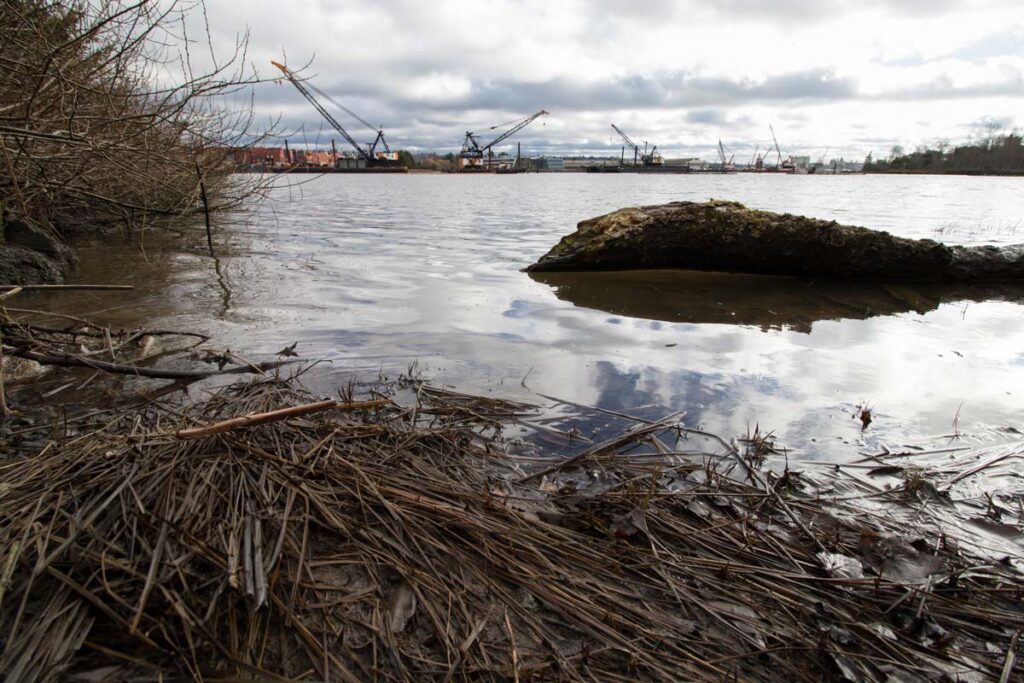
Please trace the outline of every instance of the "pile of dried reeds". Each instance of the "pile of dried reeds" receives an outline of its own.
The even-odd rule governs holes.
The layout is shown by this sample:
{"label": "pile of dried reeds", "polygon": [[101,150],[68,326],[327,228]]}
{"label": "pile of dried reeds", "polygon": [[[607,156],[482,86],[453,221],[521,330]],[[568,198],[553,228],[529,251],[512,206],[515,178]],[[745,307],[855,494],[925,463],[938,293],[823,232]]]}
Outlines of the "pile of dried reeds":
{"label": "pile of dried reeds", "polygon": [[[0,465],[0,636],[4,644],[0,668],[8,681],[85,677],[89,680],[145,680],[170,677],[329,680],[841,680],[1008,679],[1013,675],[1018,632],[1024,627],[1020,575],[1009,565],[978,565],[939,538],[898,538],[868,513],[840,518],[799,490],[793,477],[765,478],[727,448],[714,457],[693,453],[677,418],[644,424],[541,470],[525,470],[495,433],[523,407],[421,388],[367,404],[346,395],[307,414],[260,424],[225,420],[309,403],[313,398],[287,382],[267,379],[227,388],[191,409],[164,405],[131,411],[95,430],[54,440],[36,455]],[[641,458],[623,455],[641,443],[650,446]]]}

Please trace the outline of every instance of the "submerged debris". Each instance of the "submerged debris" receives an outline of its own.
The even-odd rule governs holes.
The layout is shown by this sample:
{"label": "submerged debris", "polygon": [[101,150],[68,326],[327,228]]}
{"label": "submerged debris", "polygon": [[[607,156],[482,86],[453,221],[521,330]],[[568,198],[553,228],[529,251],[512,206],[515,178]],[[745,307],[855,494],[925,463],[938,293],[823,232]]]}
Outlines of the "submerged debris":
{"label": "submerged debris", "polygon": [[[159,379],[168,379],[188,383],[219,375],[238,374],[258,374],[288,364],[289,359],[253,364],[227,351],[195,348],[210,338],[199,333],[162,330],[112,330],[75,316],[23,309],[3,307],[0,311],[0,333],[3,343],[1,351],[6,361],[30,361],[43,366],[83,368],[107,373]],[[217,365],[217,369],[184,369],[176,367],[154,367],[148,362],[164,356],[178,355],[187,350],[191,351],[197,360]],[[164,347],[160,339],[192,340],[191,344],[170,349]],[[39,323],[40,318],[60,321],[58,325]]]}
{"label": "submerged debris", "polygon": [[[1020,609],[1024,580],[1013,563],[980,562],[926,526],[894,528],[884,514],[833,512],[794,476],[766,479],[723,440],[713,453],[683,449],[690,434],[675,417],[647,423],[560,460],[528,467],[496,432],[523,413],[523,406],[417,386],[387,400],[376,391],[353,413],[328,409],[261,424],[234,420],[228,429],[184,440],[177,433],[315,401],[294,383],[268,379],[226,387],[200,405],[153,404],[126,413],[93,431],[56,437],[33,455],[0,465],[0,632],[5,640],[0,666],[6,681],[256,677],[297,680],[919,680],[1012,679],[1024,616]],[[653,446],[653,455],[630,457],[639,443]]]}
{"label": "submerged debris", "polygon": [[868,427],[873,422],[872,407],[866,404],[857,406],[854,417],[860,420],[861,424],[861,431],[865,431]]}

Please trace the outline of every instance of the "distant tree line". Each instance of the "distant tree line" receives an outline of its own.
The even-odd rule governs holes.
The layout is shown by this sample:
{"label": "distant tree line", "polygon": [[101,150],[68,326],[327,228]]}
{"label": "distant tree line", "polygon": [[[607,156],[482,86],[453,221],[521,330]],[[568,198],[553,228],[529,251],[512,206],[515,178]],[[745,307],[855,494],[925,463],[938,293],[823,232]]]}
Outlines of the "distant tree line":
{"label": "distant tree line", "polygon": [[978,141],[957,146],[941,143],[934,148],[920,146],[910,153],[905,153],[901,146],[893,147],[888,158],[875,161],[869,156],[865,162],[864,171],[878,173],[920,173],[986,175],[1024,175],[1024,148],[1019,131],[1005,134],[992,134]]}

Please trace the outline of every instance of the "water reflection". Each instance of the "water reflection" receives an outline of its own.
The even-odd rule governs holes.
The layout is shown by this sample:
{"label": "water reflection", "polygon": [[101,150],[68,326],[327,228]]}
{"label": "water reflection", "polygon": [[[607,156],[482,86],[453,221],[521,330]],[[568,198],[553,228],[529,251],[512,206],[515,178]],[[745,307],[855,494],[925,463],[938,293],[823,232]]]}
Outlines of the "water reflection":
{"label": "water reflection", "polygon": [[[142,324],[210,333],[217,344],[259,362],[295,341],[302,358],[332,361],[306,380],[327,395],[347,380],[346,373],[396,376],[415,360],[426,378],[467,390],[537,402],[536,392],[652,418],[686,409],[688,424],[733,437],[757,426],[777,433],[795,458],[849,458],[850,450],[904,442],[910,435],[948,432],[955,414],[961,431],[975,430],[979,423],[1021,428],[1018,389],[1024,385],[1024,299],[1012,290],[834,285],[714,274],[535,274],[533,279],[521,272],[582,219],[626,206],[727,196],[757,207],[865,225],[907,236],[970,242],[990,235],[960,234],[971,226],[1015,224],[1021,216],[1022,179],[930,177],[766,177],[524,174],[500,177],[402,176],[329,176],[308,182],[301,202],[264,205],[215,231],[218,260],[211,261],[201,234],[198,242],[158,246],[147,237],[148,262],[136,244],[101,244],[83,256],[77,281],[134,284],[133,292],[40,293],[18,299],[27,308],[52,308],[126,327]],[[853,409],[864,400],[875,406],[875,423],[862,435]],[[217,269],[232,290],[228,310]]]}
{"label": "water reflection", "polygon": [[996,300],[1024,303],[1024,285],[999,283],[971,284],[878,283],[833,281],[808,281],[797,278],[672,270],[638,270],[611,272],[558,273],[538,272],[528,274],[533,280],[551,286],[559,299],[577,306],[629,317],[678,323],[706,323],[757,326],[764,330],[787,330],[810,333],[814,323],[822,320],[863,319],[909,312],[924,314],[947,302]]}

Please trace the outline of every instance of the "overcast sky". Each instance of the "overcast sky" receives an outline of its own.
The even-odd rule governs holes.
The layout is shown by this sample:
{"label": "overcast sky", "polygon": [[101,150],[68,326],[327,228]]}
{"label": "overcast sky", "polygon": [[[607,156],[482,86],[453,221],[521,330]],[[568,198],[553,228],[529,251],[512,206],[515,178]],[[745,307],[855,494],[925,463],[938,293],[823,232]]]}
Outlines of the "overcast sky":
{"label": "overcast sky", "polygon": [[[636,140],[648,140],[668,156],[712,156],[719,138],[742,158],[770,143],[769,123],[773,125],[784,153],[861,159],[868,151],[884,156],[895,143],[906,147],[985,134],[986,127],[1024,127],[1024,7],[1019,0],[699,0],[436,0],[417,2],[397,0],[208,0],[207,11],[215,47],[228,49],[242,30],[250,33],[249,57],[265,75],[272,75],[269,60],[286,58],[291,67],[313,61],[306,73],[312,82],[370,121],[382,123],[393,148],[457,151],[467,130],[480,131],[487,141],[490,127],[546,108],[550,113],[517,136],[525,153],[619,153],[620,143],[608,124],[616,123]],[[289,84],[258,86],[255,97],[262,119],[279,115],[287,126],[304,129],[308,143],[331,137],[317,113]],[[338,116],[360,142],[373,137],[345,115]]]}

